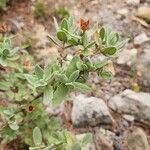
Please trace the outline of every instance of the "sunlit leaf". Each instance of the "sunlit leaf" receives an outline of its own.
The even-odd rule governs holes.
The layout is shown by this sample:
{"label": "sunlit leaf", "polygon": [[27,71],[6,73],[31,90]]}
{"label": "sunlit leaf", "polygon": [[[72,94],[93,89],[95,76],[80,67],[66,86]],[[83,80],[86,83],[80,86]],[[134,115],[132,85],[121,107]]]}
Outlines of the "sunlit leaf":
{"label": "sunlit leaf", "polygon": [[45,105],[47,105],[51,103],[53,98],[53,87],[51,86],[46,86],[44,90],[43,99],[44,106]]}
{"label": "sunlit leaf", "polygon": [[35,73],[39,79],[43,78],[43,69],[38,65],[36,65],[35,68]]}
{"label": "sunlit leaf", "polygon": [[42,134],[39,128],[37,127],[35,127],[33,131],[33,139],[35,146],[40,146],[42,143]]}
{"label": "sunlit leaf", "polygon": [[80,71],[78,70],[74,71],[71,75],[70,74],[69,81],[72,82],[76,81],[79,76]]}
{"label": "sunlit leaf", "polygon": [[91,87],[90,87],[87,85],[83,83],[77,82],[70,82],[72,83],[68,83],[65,85],[70,85],[74,87],[74,89],[79,91],[82,92],[90,92],[91,91]]}
{"label": "sunlit leaf", "polygon": [[69,91],[68,87],[64,84],[60,84],[57,88],[55,92],[54,91],[53,104],[54,106],[58,106],[66,97]]}

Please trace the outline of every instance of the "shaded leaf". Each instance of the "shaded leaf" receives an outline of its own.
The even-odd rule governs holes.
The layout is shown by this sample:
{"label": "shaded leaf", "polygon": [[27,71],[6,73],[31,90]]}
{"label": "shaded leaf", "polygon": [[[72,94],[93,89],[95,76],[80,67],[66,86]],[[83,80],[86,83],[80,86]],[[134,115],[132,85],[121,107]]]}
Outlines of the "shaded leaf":
{"label": "shaded leaf", "polygon": [[67,40],[67,36],[65,32],[63,31],[58,31],[57,34],[58,39],[61,41],[66,42]]}
{"label": "shaded leaf", "polygon": [[103,28],[102,27],[99,34],[102,41],[104,40],[105,34],[105,29]]}
{"label": "shaded leaf", "polygon": [[102,53],[107,56],[110,56],[115,54],[117,50],[115,47],[108,47],[107,49],[106,47]]}
{"label": "shaded leaf", "polygon": [[112,78],[112,74],[111,73],[104,69],[102,69],[99,73],[99,74],[103,79],[110,80]]}

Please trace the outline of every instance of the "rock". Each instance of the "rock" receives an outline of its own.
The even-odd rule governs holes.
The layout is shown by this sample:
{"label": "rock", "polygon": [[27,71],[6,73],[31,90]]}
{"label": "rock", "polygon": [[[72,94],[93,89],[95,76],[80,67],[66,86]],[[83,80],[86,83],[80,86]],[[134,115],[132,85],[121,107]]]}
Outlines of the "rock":
{"label": "rock", "polygon": [[122,8],[122,9],[117,10],[117,13],[122,16],[127,16],[129,12],[130,11],[126,8]]}
{"label": "rock", "polygon": [[138,5],[140,2],[140,0],[126,0],[125,2],[129,5]]}
{"label": "rock", "polygon": [[75,126],[81,127],[82,126],[94,126],[100,124],[113,124],[113,119],[106,105],[102,99],[93,97],[85,97],[87,96],[80,94],[82,95],[77,96],[73,102],[73,106],[71,116],[74,127]]}
{"label": "rock", "polygon": [[136,45],[140,45],[150,40],[148,36],[143,32],[144,33],[142,33],[138,35],[134,38],[134,44]]}
{"label": "rock", "polygon": [[150,20],[150,7],[146,6],[148,7],[145,6],[140,7],[137,11],[136,16],[138,16],[138,17]]}
{"label": "rock", "polygon": [[123,118],[130,122],[133,122],[134,120],[134,116],[130,115],[123,115]]}
{"label": "rock", "polygon": [[142,51],[144,52],[138,56],[138,60],[140,60],[137,64],[137,69],[141,77],[143,85],[146,86],[150,86],[150,49],[146,49]]}
{"label": "rock", "polygon": [[129,49],[131,50],[124,49],[120,54],[117,60],[117,63],[122,65],[126,65],[130,66],[135,64],[136,63],[137,53],[137,49],[133,48],[135,49]]}
{"label": "rock", "polygon": [[127,136],[127,145],[129,150],[150,150],[150,146],[147,139],[146,133],[140,128],[135,128],[132,132],[130,131]]}
{"label": "rock", "polygon": [[136,118],[134,119],[137,120],[146,124],[150,125],[150,95],[149,93],[141,92],[137,93],[131,90],[128,89],[122,92],[122,93],[117,95],[113,97],[109,100],[109,104],[110,108],[111,108],[116,111],[120,113],[123,113],[132,115]]}

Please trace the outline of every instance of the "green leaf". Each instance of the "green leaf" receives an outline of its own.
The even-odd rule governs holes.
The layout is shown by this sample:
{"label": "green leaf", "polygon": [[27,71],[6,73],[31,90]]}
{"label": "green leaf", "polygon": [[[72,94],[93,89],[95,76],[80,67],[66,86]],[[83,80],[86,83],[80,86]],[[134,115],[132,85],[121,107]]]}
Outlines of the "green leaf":
{"label": "green leaf", "polygon": [[82,70],[82,63],[79,61],[76,63],[77,69]]}
{"label": "green leaf", "polygon": [[71,150],[82,150],[82,149],[79,142],[76,142],[72,145]]}
{"label": "green leaf", "polygon": [[84,48],[87,49],[91,47],[95,44],[95,41],[94,41],[90,43]]}
{"label": "green leaf", "polygon": [[102,61],[98,61],[93,64],[96,68],[97,69],[99,69],[105,66],[106,64],[107,66],[108,61],[106,60],[100,60]]}
{"label": "green leaf", "polygon": [[47,65],[44,69],[44,73],[43,77],[46,81],[49,80],[50,76],[51,78],[52,70],[52,65],[51,64]]}
{"label": "green leaf", "polygon": [[91,91],[91,87],[90,87],[87,85],[83,83],[77,82],[73,82],[65,84],[68,85],[72,85],[74,88],[75,89],[81,92],[85,92],[83,93],[90,92]]}
{"label": "green leaf", "polygon": [[70,75],[69,80],[71,82],[73,82],[77,80],[79,76],[80,71],[78,70],[75,71]]}
{"label": "green leaf", "polygon": [[7,109],[3,111],[3,113],[9,116],[13,115],[13,112],[10,110]]}
{"label": "green leaf", "polygon": [[119,49],[122,49],[125,44],[130,40],[128,39],[126,39],[122,41],[118,41],[118,44],[115,46]]}
{"label": "green leaf", "polygon": [[102,53],[107,56],[110,56],[115,54],[117,50],[115,47],[108,47],[107,49],[106,47]]}
{"label": "green leaf", "polygon": [[1,82],[0,83],[0,90],[4,90],[5,91],[10,89],[11,84],[7,82],[3,81]]}
{"label": "green leaf", "polygon": [[68,23],[68,26],[69,28],[73,26],[73,17],[71,16],[67,19]]}
{"label": "green leaf", "polygon": [[35,75],[40,79],[44,78],[43,77],[43,69],[38,65],[36,65],[35,68]]}
{"label": "green leaf", "polygon": [[36,84],[34,83],[37,82],[37,76],[28,74],[25,74],[25,77],[30,84],[32,85]]}
{"label": "green leaf", "polygon": [[65,134],[66,141],[68,146],[72,146],[73,144],[73,134],[72,136],[71,132],[66,131]]}
{"label": "green leaf", "polygon": [[3,56],[7,57],[9,54],[10,53],[8,49],[4,49],[3,52]]}
{"label": "green leaf", "polygon": [[74,56],[70,62],[66,70],[66,73],[67,77],[71,77],[70,76],[74,71],[78,70],[77,67],[77,62],[79,62],[80,61],[79,57],[75,56]]}
{"label": "green leaf", "polygon": [[35,127],[33,131],[33,139],[35,146],[40,146],[42,143],[42,134],[39,128],[37,127]]}
{"label": "green leaf", "polygon": [[5,39],[4,37],[4,43],[9,44],[7,45],[11,45],[11,39],[6,37]]}
{"label": "green leaf", "polygon": [[117,33],[113,33],[112,37],[110,37],[109,44],[110,45],[114,46],[114,44],[115,46],[119,38],[119,35]]}
{"label": "green leaf", "polygon": [[105,34],[105,29],[103,28],[102,27],[99,33],[101,40],[102,42],[104,40]]}
{"label": "green leaf", "polygon": [[63,31],[58,31],[57,34],[57,36],[60,41],[67,42],[67,36],[65,32]]}
{"label": "green leaf", "polygon": [[61,29],[63,30],[64,29],[68,30],[68,24],[66,19],[63,19],[61,23]]}
{"label": "green leaf", "polygon": [[85,135],[82,141],[82,145],[83,147],[87,145],[87,144],[92,142],[92,135],[89,133]]}
{"label": "green leaf", "polygon": [[68,87],[64,84],[60,84],[57,88],[55,92],[54,91],[53,104],[55,107],[59,105],[66,97],[69,91]]}
{"label": "green leaf", "polygon": [[81,67],[83,71],[84,71],[88,70],[88,66],[86,64],[82,64]]}
{"label": "green leaf", "polygon": [[104,69],[102,69],[99,73],[99,74],[102,78],[106,80],[110,80],[112,78],[112,74],[106,70]]}
{"label": "green leaf", "polygon": [[18,130],[19,128],[19,127],[16,122],[11,122],[13,123],[9,123],[9,127],[13,130]]}
{"label": "green leaf", "polygon": [[79,43],[77,38],[70,38],[68,41],[68,43],[74,46],[77,46]]}
{"label": "green leaf", "polygon": [[45,105],[47,105],[51,103],[53,98],[53,87],[51,86],[46,86],[44,90],[43,99],[44,106]]}
{"label": "green leaf", "polygon": [[58,82],[64,83],[68,82],[68,77],[64,74],[56,74],[55,77],[56,81],[60,81]]}
{"label": "green leaf", "polygon": [[84,49],[85,47],[85,50],[88,45],[89,44],[87,34],[85,33],[82,38],[82,42]]}
{"label": "green leaf", "polygon": [[1,66],[6,67],[8,64],[6,60],[7,59],[5,59],[1,57],[0,58],[0,65],[3,65]]}

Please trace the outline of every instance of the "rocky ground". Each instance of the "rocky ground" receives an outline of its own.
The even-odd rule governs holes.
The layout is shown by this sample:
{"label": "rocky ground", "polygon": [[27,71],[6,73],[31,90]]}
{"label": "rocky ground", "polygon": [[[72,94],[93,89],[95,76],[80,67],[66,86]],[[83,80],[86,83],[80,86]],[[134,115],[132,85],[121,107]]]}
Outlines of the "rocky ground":
{"label": "rocky ground", "polygon": [[6,30],[4,34],[14,36],[14,42],[16,45],[27,44],[29,45],[29,53],[33,54],[37,60],[41,63],[44,61],[49,62],[55,55],[59,55],[57,48],[52,45],[47,38],[48,33],[55,31],[52,21],[53,20],[52,16],[54,15],[58,18],[62,18],[62,14],[58,15],[57,14],[59,7],[64,8],[77,19],[81,17],[89,19],[92,22],[99,22],[100,25],[109,27],[119,32],[124,37],[129,37],[130,41],[123,50],[119,57],[114,63],[115,69],[115,76],[112,81],[104,81],[100,79],[95,74],[91,74],[89,81],[95,90],[89,95],[84,95],[77,93],[71,95],[72,102],[65,102],[63,109],[64,127],[66,127],[73,132],[76,133],[79,138],[86,132],[93,132],[93,143],[87,147],[87,150],[150,150],[150,23],[150,0],[85,0],[79,1],[57,0],[59,1],[49,0],[45,1],[45,6],[47,9],[46,15],[43,17],[35,18],[34,13],[36,1],[29,1],[29,0],[17,2],[17,0],[9,6],[7,11],[2,13],[0,19],[0,26],[5,26]]}

